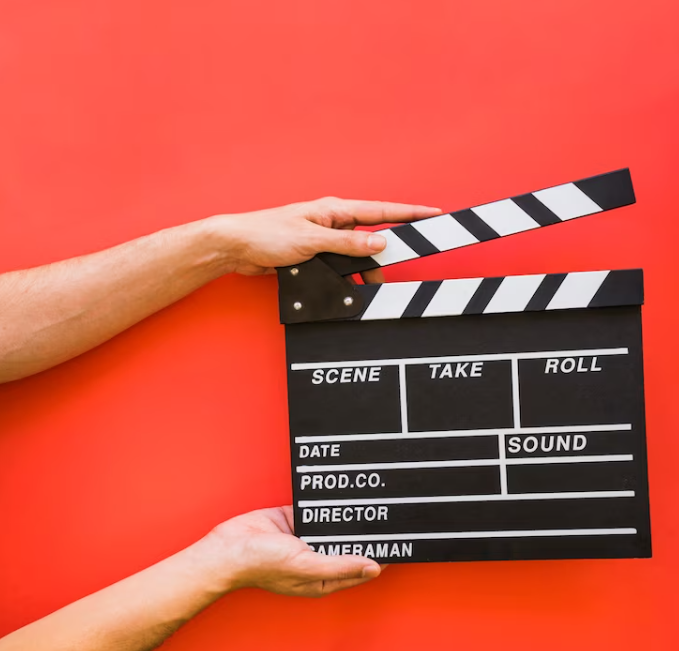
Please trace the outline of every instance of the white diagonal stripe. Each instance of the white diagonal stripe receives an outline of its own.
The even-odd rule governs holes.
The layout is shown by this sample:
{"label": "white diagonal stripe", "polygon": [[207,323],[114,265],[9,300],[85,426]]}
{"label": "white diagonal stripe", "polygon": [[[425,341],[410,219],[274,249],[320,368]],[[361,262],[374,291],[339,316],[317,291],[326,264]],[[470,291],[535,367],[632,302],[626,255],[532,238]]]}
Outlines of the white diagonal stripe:
{"label": "white diagonal stripe", "polygon": [[399,282],[397,283],[387,283],[381,284],[377,293],[362,316],[361,320],[395,319],[400,318],[422,282]]}
{"label": "white diagonal stripe", "polygon": [[383,251],[375,255],[371,256],[380,266],[385,266],[419,257],[417,253],[395,234],[392,229],[386,229],[375,232],[385,237],[387,244]]}
{"label": "white diagonal stripe", "polygon": [[482,278],[473,278],[471,279],[464,279],[444,280],[422,315],[422,317],[428,317],[454,315],[460,315],[467,305],[483,280]]}
{"label": "white diagonal stripe", "polygon": [[596,271],[594,272],[576,272],[568,274],[559,288],[547,306],[546,310],[577,308],[586,308],[610,272],[608,271]]}
{"label": "white diagonal stripe", "polygon": [[563,221],[599,212],[603,209],[576,186],[572,183],[561,185],[532,193],[532,194]]}
{"label": "white diagonal stripe", "polygon": [[517,276],[505,277],[499,287],[486,307],[483,313],[502,313],[523,311],[545,277],[545,274]]}
{"label": "white diagonal stripe", "polygon": [[413,227],[429,241],[440,251],[445,251],[476,243],[480,241],[474,236],[453,217],[449,214],[423,220],[412,224]]}
{"label": "white diagonal stripe", "polygon": [[473,208],[472,211],[501,236],[504,236],[540,227],[540,225],[514,202],[510,199],[505,199]]}

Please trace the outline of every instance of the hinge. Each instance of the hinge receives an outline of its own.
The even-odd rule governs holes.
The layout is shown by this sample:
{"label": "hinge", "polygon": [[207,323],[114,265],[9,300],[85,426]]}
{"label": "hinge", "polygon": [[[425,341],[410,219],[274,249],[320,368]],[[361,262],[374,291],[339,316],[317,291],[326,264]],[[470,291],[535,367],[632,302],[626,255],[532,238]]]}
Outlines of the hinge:
{"label": "hinge", "polygon": [[308,261],[297,265],[278,268],[280,323],[290,324],[352,318],[364,310],[364,300],[353,284],[334,271],[316,256]]}

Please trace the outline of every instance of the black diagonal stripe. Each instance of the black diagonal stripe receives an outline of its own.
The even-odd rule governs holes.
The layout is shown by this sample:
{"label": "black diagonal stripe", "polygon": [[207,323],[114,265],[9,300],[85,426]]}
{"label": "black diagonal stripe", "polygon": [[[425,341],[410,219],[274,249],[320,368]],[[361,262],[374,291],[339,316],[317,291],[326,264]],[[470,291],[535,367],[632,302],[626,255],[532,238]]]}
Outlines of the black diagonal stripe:
{"label": "black diagonal stripe", "polygon": [[499,238],[499,234],[487,224],[470,209],[459,211],[450,214],[475,237],[481,242]]}
{"label": "black diagonal stripe", "polygon": [[484,278],[462,313],[465,315],[470,314],[482,314],[504,279],[502,276],[495,278]]}
{"label": "black diagonal stripe", "polygon": [[420,317],[431,301],[443,281],[429,281],[427,282],[422,282],[418,289],[403,313],[402,318]]}
{"label": "black diagonal stripe", "polygon": [[624,169],[586,179],[573,183],[604,210],[608,210],[635,203],[635,196],[629,169]]}
{"label": "black diagonal stripe", "polygon": [[550,274],[545,277],[534,294],[531,298],[526,306],[525,311],[541,311],[545,310],[547,306],[565,279],[567,274],[564,273],[560,274]]}
{"label": "black diagonal stripe", "polygon": [[644,301],[643,272],[640,268],[630,270],[615,270],[610,272],[589,304],[589,308],[635,305],[641,305]]}
{"label": "black diagonal stripe", "polygon": [[394,233],[421,257],[435,254],[441,251],[437,248],[410,224],[406,224],[391,229]]}
{"label": "black diagonal stripe", "polygon": [[532,194],[526,194],[511,199],[532,218],[541,226],[546,226],[561,223],[560,218],[548,208]]}
{"label": "black diagonal stripe", "polygon": [[375,284],[357,285],[355,288],[364,300],[364,309],[357,315],[349,320],[360,320],[367,309],[375,297],[381,286],[380,282]]}

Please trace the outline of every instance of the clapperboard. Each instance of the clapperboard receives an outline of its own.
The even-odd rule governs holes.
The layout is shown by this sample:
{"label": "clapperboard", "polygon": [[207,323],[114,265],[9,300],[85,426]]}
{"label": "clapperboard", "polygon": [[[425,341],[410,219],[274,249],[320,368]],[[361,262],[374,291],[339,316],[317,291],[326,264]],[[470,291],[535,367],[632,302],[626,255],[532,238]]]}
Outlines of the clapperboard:
{"label": "clapperboard", "polygon": [[278,270],[281,321],[285,323],[295,532],[319,554],[361,554],[385,563],[466,560],[647,557],[651,555],[642,361],[641,306],[644,298],[641,269],[357,285],[345,278],[356,273],[632,204],[635,200],[629,170],[622,170],[379,231],[389,242],[384,252],[366,259],[323,254],[303,264]]}

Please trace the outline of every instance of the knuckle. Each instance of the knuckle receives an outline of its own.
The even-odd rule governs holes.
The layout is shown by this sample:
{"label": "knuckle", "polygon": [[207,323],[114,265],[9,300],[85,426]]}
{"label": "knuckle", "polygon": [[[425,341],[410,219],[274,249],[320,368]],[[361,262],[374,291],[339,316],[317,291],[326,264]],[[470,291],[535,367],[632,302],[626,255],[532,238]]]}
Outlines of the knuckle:
{"label": "knuckle", "polygon": [[340,212],[342,207],[342,201],[340,198],[333,196],[327,196],[317,200],[317,204],[318,208],[324,212],[328,213],[333,214]]}
{"label": "knuckle", "polygon": [[321,208],[326,208],[333,205],[337,198],[330,196],[325,196],[316,200],[317,206]]}

